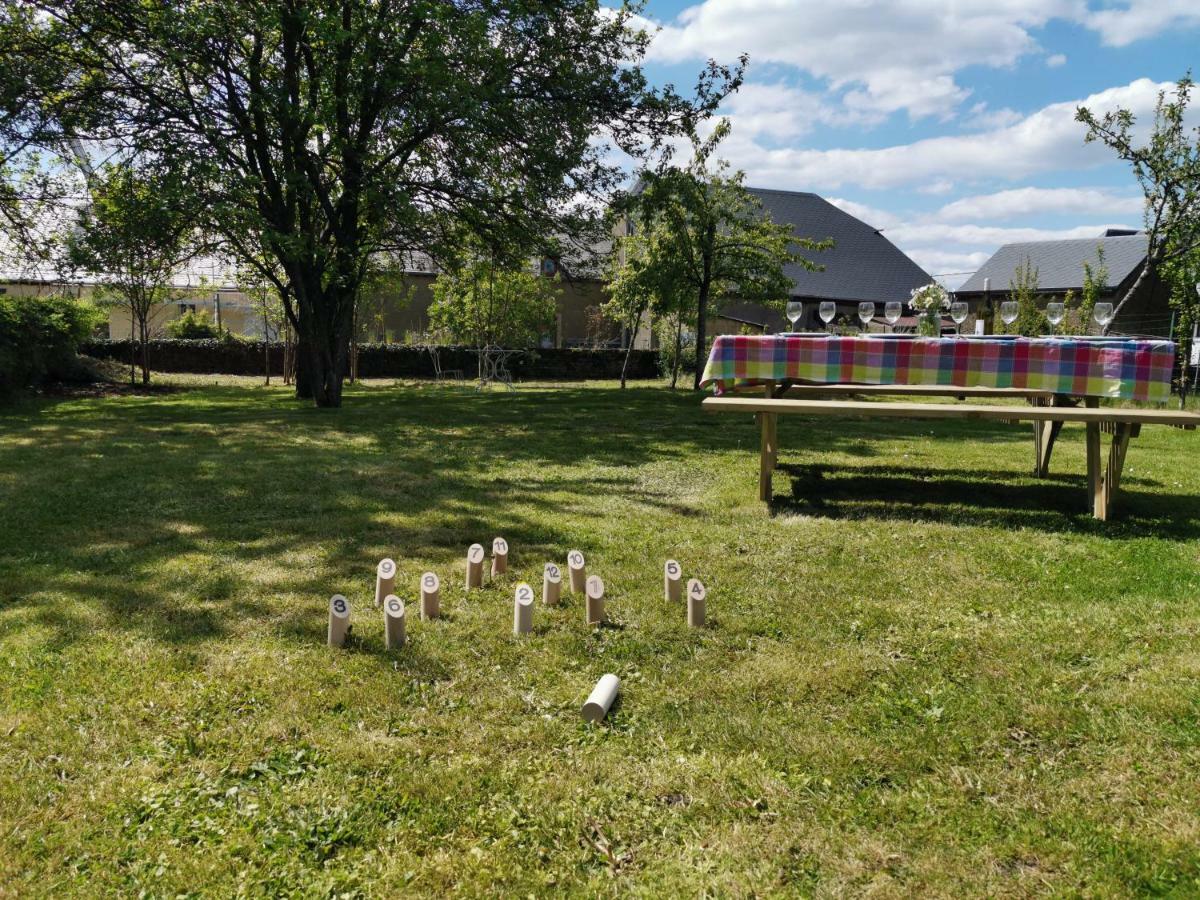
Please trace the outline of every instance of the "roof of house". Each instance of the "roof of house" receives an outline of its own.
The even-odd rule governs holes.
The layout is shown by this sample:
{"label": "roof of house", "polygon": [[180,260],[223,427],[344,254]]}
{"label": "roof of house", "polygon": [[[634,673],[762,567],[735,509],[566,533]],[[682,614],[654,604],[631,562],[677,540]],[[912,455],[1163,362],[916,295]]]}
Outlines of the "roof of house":
{"label": "roof of house", "polygon": [[989,279],[991,290],[1005,291],[1014,280],[1017,267],[1027,262],[1038,271],[1038,288],[1045,291],[1079,290],[1083,287],[1085,262],[1097,266],[1097,249],[1102,247],[1110,285],[1119,285],[1135,272],[1147,255],[1147,236],[1143,233],[1120,235],[1105,235],[1084,239],[1005,244],[974,274],[955,293],[982,293],[985,279]]}
{"label": "roof of house", "polygon": [[865,223],[813,193],[749,188],[775,222],[792,224],[795,236],[821,240],[832,237],[834,248],[824,251],[801,251],[801,255],[823,266],[823,270],[812,272],[797,264],[785,266],[785,272],[794,282],[793,296],[840,300],[883,302],[908,299],[912,290],[932,282],[932,277],[895,246],[877,229]]}

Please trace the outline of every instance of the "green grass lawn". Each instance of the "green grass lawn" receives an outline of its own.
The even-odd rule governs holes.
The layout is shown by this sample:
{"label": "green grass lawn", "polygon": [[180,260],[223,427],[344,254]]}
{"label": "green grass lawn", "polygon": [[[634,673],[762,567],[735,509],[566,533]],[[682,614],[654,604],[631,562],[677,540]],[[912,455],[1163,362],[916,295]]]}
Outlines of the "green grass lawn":
{"label": "green grass lawn", "polygon": [[[426,384],[370,384],[349,388],[343,410],[319,412],[249,380],[198,379],[177,393],[32,400],[0,414],[0,895],[533,895],[1101,895],[1200,892],[1200,479],[1197,434],[1150,426],[1131,446],[1116,521],[1101,524],[1086,515],[1083,430],[1065,429],[1048,481],[1033,480],[1030,429],[996,424],[783,420],[775,504],[757,503],[757,435],[751,418],[703,415],[696,396],[655,387],[526,387],[513,395]],[[585,628],[581,598],[536,611],[532,637],[512,637],[512,586],[578,547],[608,586],[609,628]],[[375,563],[394,556],[402,596],[413,601],[422,570],[442,575],[442,621],[408,621],[409,646],[386,652],[381,617],[371,606]],[[683,609],[663,601],[662,564],[670,556],[707,585],[711,628],[689,632]],[[499,535],[511,542],[510,574],[468,596],[461,585],[466,546]],[[620,675],[622,698],[602,727],[584,726],[578,710],[599,675]],[[354,632],[344,651],[324,647],[329,596],[338,591],[354,603]]]}

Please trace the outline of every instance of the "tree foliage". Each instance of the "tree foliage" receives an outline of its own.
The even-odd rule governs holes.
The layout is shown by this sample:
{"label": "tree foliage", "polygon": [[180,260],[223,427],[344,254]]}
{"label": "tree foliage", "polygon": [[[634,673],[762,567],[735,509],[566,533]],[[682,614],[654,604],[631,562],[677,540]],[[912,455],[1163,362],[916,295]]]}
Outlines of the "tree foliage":
{"label": "tree foliage", "polygon": [[795,237],[790,224],[773,222],[754,196],[744,186],[744,172],[732,171],[726,161],[713,159],[717,146],[729,132],[728,120],[722,120],[706,140],[693,135],[691,160],[684,166],[670,165],[642,173],[641,190],[629,200],[635,236],[642,231],[650,233],[645,259],[634,264],[644,269],[640,276],[648,285],[674,279],[688,290],[693,304],[697,354],[696,389],[700,388],[701,361],[707,352],[706,329],[708,316],[732,298],[782,307],[793,285],[782,266],[793,262],[815,271],[821,267],[799,254],[800,249],[815,251],[833,246],[831,241]]}
{"label": "tree foliage", "polygon": [[102,294],[105,301],[128,312],[141,350],[142,382],[150,383],[149,341],[161,305],[177,296],[172,287],[174,273],[195,253],[196,218],[187,184],[173,171],[138,170],[128,164],[105,166],[92,180],[90,205],[82,210],[70,241],[70,259],[75,266],[86,271],[103,287]]}
{"label": "tree foliage", "polygon": [[433,284],[433,300],[428,311],[430,328],[446,335],[451,341],[480,348],[495,346],[510,348],[525,348],[537,346],[540,336],[553,330],[560,290],[556,281],[534,274],[528,266],[521,268],[500,261],[492,255],[479,251],[441,274]]}
{"label": "tree foliage", "polygon": [[1200,245],[1200,126],[1188,128],[1186,123],[1193,82],[1189,74],[1178,81],[1172,94],[1160,92],[1156,106],[1154,122],[1147,141],[1140,143],[1135,133],[1136,117],[1127,108],[1108,111],[1099,116],[1083,106],[1077,110],[1076,119],[1087,126],[1086,142],[1100,141],[1114,151],[1120,159],[1128,162],[1145,195],[1145,223],[1148,240],[1147,261],[1132,284],[1114,308],[1114,318],[1147,279],[1162,266],[1191,253]]}
{"label": "tree foliage", "polygon": [[237,3],[197,0],[132,3],[122,0],[35,3],[49,30],[64,35],[72,64],[92,74],[105,88],[94,137],[136,145],[138,151],[184,170],[200,185],[212,227],[252,262],[260,245],[272,261],[263,274],[275,280],[300,338],[302,366],[297,388],[321,405],[339,405],[356,299],[375,253],[443,250],[444,239],[464,228],[480,236],[520,234],[525,243],[551,243],[550,234],[577,234],[594,219],[595,200],[613,189],[621,175],[607,150],[613,147],[640,159],[711,111],[740,79],[741,69],[709,65],[701,74],[694,99],[650,87],[638,64],[650,38],[634,26],[631,7],[603,8],[591,0],[455,0],[245,0]]}

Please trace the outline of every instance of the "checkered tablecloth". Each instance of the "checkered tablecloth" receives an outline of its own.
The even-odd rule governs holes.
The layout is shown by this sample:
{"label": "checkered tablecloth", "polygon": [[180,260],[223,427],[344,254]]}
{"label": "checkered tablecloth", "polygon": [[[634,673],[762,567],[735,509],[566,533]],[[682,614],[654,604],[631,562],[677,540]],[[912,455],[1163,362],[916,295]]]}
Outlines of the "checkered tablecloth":
{"label": "checkered tablecloth", "polygon": [[738,383],[793,380],[821,384],[879,384],[1014,388],[1074,395],[1163,402],[1169,399],[1175,351],[1174,342],[1163,340],[1089,341],[1085,339],[1022,338],[1012,339],[927,338],[889,339],[866,337],[811,337],[770,335],[762,336],[721,336],[715,340],[703,374],[702,385],[713,385],[718,395]]}

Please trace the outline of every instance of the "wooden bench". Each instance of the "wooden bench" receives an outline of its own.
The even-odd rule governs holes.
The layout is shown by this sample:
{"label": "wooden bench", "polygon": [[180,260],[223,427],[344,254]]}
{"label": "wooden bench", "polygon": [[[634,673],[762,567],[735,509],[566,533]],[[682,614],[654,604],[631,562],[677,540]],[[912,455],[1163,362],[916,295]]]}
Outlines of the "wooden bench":
{"label": "wooden bench", "polygon": [[[961,403],[878,402],[845,400],[795,399],[769,395],[765,397],[724,396],[707,398],[702,405],[707,412],[753,413],[759,418],[761,439],[760,456],[760,500],[769,501],[772,496],[772,474],[777,462],[777,418],[781,414],[861,418],[956,419],[1004,422],[1029,422],[1059,428],[1065,423],[1083,423],[1087,430],[1087,464],[1089,505],[1094,517],[1108,520],[1119,486],[1121,474],[1130,439],[1137,436],[1142,425],[1161,424],[1192,430],[1200,423],[1200,414],[1175,410],[1099,407],[1097,398],[1085,398],[1086,407],[1043,405],[1027,406]],[[1112,435],[1107,465],[1102,467],[1101,433]],[[786,386],[776,389],[781,392],[794,390]],[[966,389],[946,388],[960,393]]]}

